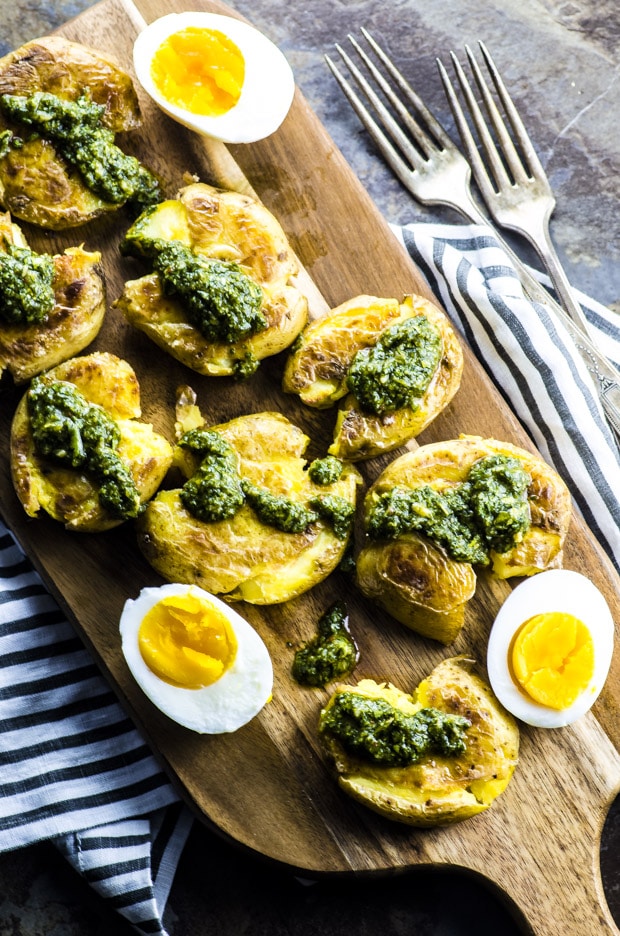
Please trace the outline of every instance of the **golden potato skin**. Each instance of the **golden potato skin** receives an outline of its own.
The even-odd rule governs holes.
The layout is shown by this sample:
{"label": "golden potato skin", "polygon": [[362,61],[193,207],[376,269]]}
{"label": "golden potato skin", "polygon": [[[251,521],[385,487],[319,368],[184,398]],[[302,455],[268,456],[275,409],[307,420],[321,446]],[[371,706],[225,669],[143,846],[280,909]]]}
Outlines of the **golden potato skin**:
{"label": "golden potato skin", "polygon": [[[106,307],[105,282],[100,264],[101,256],[99,252],[87,252],[81,247],[72,247],[53,257],[55,271],[53,285],[55,296],[55,305],[45,322],[24,325],[0,322],[0,378],[6,369],[17,383],[22,383],[81,352],[97,335],[103,323]],[[28,246],[19,227],[11,222],[10,214],[0,214],[0,244],[10,243],[20,247]]]}
{"label": "golden potato skin", "polygon": [[373,542],[363,548],[357,559],[356,566],[357,582],[364,594],[402,623],[424,636],[449,644],[455,640],[463,627],[467,602],[474,596],[476,585],[476,575],[470,563],[449,560],[444,551],[425,537],[411,534],[392,541]]}
{"label": "golden potato skin", "polygon": [[[438,490],[464,481],[472,465],[483,457],[499,454],[518,458],[532,479],[528,491],[531,525],[521,541],[508,554],[491,553],[491,573],[501,578],[531,575],[543,570],[561,566],[563,546],[571,518],[571,501],[569,491],[559,475],[539,457],[510,443],[464,435],[458,439],[423,446],[396,459],[383,471],[366,495],[364,509],[367,517],[377,497],[396,486],[412,489],[427,484]],[[465,605],[475,592],[476,576],[470,564],[451,559],[442,547],[432,545],[425,537],[412,534],[393,540],[366,540],[357,561],[357,582],[361,590],[402,623],[425,636],[449,645],[455,640],[463,624]]]}
{"label": "golden potato skin", "polygon": [[[147,560],[166,580],[196,584],[229,600],[243,600],[255,604],[275,604],[297,597],[328,576],[343,557],[347,542],[337,538],[328,524],[319,520],[302,533],[284,533],[260,521],[252,509],[245,504],[231,519],[210,523],[200,522],[182,506],[178,489],[158,492],[138,521],[138,543]],[[240,476],[272,492],[305,502],[311,496],[322,493],[338,494],[354,504],[360,477],[354,466],[345,466],[340,479],[332,485],[321,487],[309,480],[304,453],[310,440],[280,413],[267,412],[238,417],[226,424],[210,427],[220,433],[236,452]],[[176,463],[188,478],[195,469],[191,457],[181,451]]]}
{"label": "golden potato skin", "polygon": [[351,299],[332,310],[325,316],[308,324],[287,360],[283,376],[283,388],[285,392],[297,394],[305,404],[319,408],[329,407],[347,394],[346,375],[355,355],[361,348],[372,347],[385,329],[402,320],[402,311],[398,300],[365,295],[361,295]]}
{"label": "golden potato skin", "polygon": [[152,274],[127,282],[115,306],[121,309],[128,322],[148,335],[158,346],[194,371],[209,376],[231,376],[239,363],[250,354],[258,361],[282,351],[292,343],[307,322],[308,301],[293,282],[299,266],[280,225],[269,211],[259,202],[247,195],[218,189],[204,183],[193,183],[180,191],[177,198],[165,201],[138,223],[147,236],[178,240],[199,254],[214,259],[236,263],[263,291],[262,312],[268,324],[266,329],[240,342],[228,344],[207,339],[189,322],[180,302],[164,295],[158,275]]}
{"label": "golden potato skin", "polygon": [[[138,421],[141,414],[139,386],[135,373],[128,363],[109,353],[102,352],[68,360],[42,375],[41,380],[52,382],[58,380],[74,384],[89,402],[102,406],[118,424],[121,435],[118,453],[129,465],[143,504],[154,495],[172,463],[172,446],[149,425]],[[39,456],[34,448],[25,394],[17,408],[12,422],[10,447],[12,480],[18,497],[28,515],[35,518],[42,509],[69,530],[83,532],[100,532],[117,526],[124,521],[109,516],[100,506],[96,488],[86,476],[78,471],[58,466]]]}
{"label": "golden potato skin", "polygon": [[[115,132],[135,130],[141,123],[137,96],[129,75],[96,51],[58,36],[47,36],[28,43],[0,59],[0,94],[29,95],[37,91],[52,93],[63,99],[75,100],[86,87],[93,100],[106,108],[103,123]],[[0,204],[16,218],[53,230],[60,230],[82,224],[117,206],[102,200],[84,185],[78,173],[72,171],[56,153],[52,145],[41,139],[25,139],[22,148],[9,148],[9,152],[0,159]],[[0,132],[10,128],[19,136],[23,133],[0,113]]]}
{"label": "golden potato skin", "polygon": [[[288,358],[283,377],[283,391],[296,394],[308,405],[319,408],[329,407],[341,400],[337,414],[333,440],[329,453],[343,459],[354,461],[370,458],[391,451],[417,436],[449,403],[459,388],[463,369],[463,355],[459,340],[446,315],[435,305],[421,296],[408,295],[399,303],[396,299],[362,295],[349,300],[306,327]],[[443,351],[441,361],[417,410],[408,407],[378,416],[363,411],[347,387],[347,374],[356,353],[364,348],[372,347],[386,329],[409,318],[424,315],[438,330],[442,339]]]}
{"label": "golden potato skin", "polygon": [[448,713],[465,717],[472,723],[466,734],[467,747],[462,755],[451,757],[433,755],[407,767],[386,767],[373,764],[349,753],[333,738],[319,735],[343,791],[372,810],[392,820],[419,827],[446,825],[467,819],[489,808],[509,783],[518,762],[519,732],[515,719],[503,709],[484,680],[472,670],[472,661],[464,657],[454,657],[439,664],[410,696],[392,686],[364,679],[359,685],[344,688],[376,698],[383,698],[410,715],[421,708],[431,706]]}

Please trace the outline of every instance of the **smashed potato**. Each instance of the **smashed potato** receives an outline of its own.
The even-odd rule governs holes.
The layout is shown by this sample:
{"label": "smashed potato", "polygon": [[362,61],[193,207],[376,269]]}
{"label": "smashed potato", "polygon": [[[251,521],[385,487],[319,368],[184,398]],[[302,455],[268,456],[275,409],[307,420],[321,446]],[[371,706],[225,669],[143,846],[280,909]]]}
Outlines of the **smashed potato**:
{"label": "smashed potato", "polygon": [[[512,546],[503,551],[488,549],[488,564],[493,574],[501,578],[532,575],[542,570],[561,567],[563,546],[571,518],[571,501],[568,489],[557,473],[538,456],[508,443],[474,436],[462,436],[455,440],[427,445],[396,458],[378,478],[366,494],[364,510],[367,525],[375,507],[389,492],[428,489],[438,493],[454,490],[467,479],[473,466],[486,458],[498,456],[514,459],[528,476],[523,508],[528,520],[527,529],[517,535]],[[417,529],[399,536],[367,536],[357,560],[357,583],[365,595],[375,601],[399,621],[422,635],[448,644],[453,642],[463,626],[465,608],[476,587],[475,561],[454,559],[445,548]]]}
{"label": "smashed potato", "polygon": [[[104,108],[102,125],[115,133],[137,130],[141,122],[138,99],[130,76],[98,52],[58,36],[47,36],[28,43],[0,59],[0,94],[27,97],[39,92],[52,94],[63,100],[74,101],[86,90],[93,103]],[[0,107],[0,134],[6,133],[10,136],[0,155],[0,204],[16,218],[48,229],[59,230],[82,224],[120,206],[103,199],[86,186],[79,172],[70,167],[51,142],[15,121],[9,120]],[[10,143],[11,132],[21,141],[19,147]]]}
{"label": "smashed potato", "polygon": [[[350,537],[350,528],[338,533],[325,517],[318,517],[296,532],[286,532],[263,520],[254,507],[241,497],[232,516],[209,522],[200,519],[184,505],[182,489],[161,490],[149,504],[138,522],[138,543],[147,560],[166,580],[196,584],[228,599],[268,605],[283,602],[302,594],[327,577],[337,566],[344,554]],[[340,477],[327,486],[316,484],[310,479],[304,454],[309,443],[308,437],[280,413],[265,412],[240,417],[208,429],[230,448],[235,470],[240,480],[303,509],[316,498],[329,495],[346,504],[352,515],[360,476],[353,466],[343,465]],[[176,461],[186,478],[191,479],[198,467],[194,452],[179,446]],[[195,406],[189,404],[182,409],[178,425],[180,433],[201,427]]]}
{"label": "smashed potato", "polygon": [[149,242],[155,240],[176,241],[200,257],[235,265],[263,292],[260,312],[265,320],[262,328],[238,340],[228,341],[206,335],[190,320],[182,299],[164,289],[160,276],[155,272],[126,283],[122,294],[115,304],[124,314],[128,322],[148,335],[159,347],[196,372],[211,376],[247,375],[265,358],[280,352],[291,344],[307,321],[308,301],[293,282],[299,266],[280,224],[263,205],[249,196],[230,191],[224,191],[203,183],[193,183],[182,189],[177,198],[168,200],[141,216],[126,234],[125,251],[146,255]]}
{"label": "smashed potato", "polygon": [[[283,378],[283,389],[287,392],[297,394],[303,402],[312,407],[325,408],[339,404],[330,453],[338,457],[354,461],[373,457],[397,448],[418,435],[449,403],[459,388],[463,366],[462,350],[458,339],[445,314],[432,303],[420,296],[406,296],[401,303],[394,299],[362,295],[349,300],[305,328],[288,358]],[[398,406],[379,413],[373,412],[362,405],[350,388],[350,369],[357,353],[375,347],[388,330],[410,319],[424,317],[437,332],[441,342],[437,365],[425,389],[412,405]]]}
{"label": "smashed potato", "polygon": [[[118,456],[132,479],[140,502],[144,503],[154,494],[165,476],[172,462],[172,446],[149,425],[138,420],[141,414],[139,385],[135,373],[128,363],[111,354],[103,352],[72,359],[59,365],[36,379],[44,388],[58,383],[75,387],[88,404],[93,404],[113,421],[119,433]],[[98,532],[117,526],[123,520],[110,514],[100,502],[100,489],[88,472],[70,467],[40,453],[35,445],[29,411],[28,392],[18,404],[11,427],[10,455],[12,479],[18,497],[28,515],[34,517],[44,511],[71,531]]]}
{"label": "smashed potato", "polygon": [[[99,333],[105,314],[105,289],[100,267],[100,252],[87,252],[81,247],[72,247],[53,257],[54,273],[52,284],[55,304],[43,322],[37,323],[22,323],[4,322],[0,311],[0,377],[5,369],[11,373],[16,383],[21,383],[81,352]],[[28,245],[19,227],[12,222],[8,213],[0,214],[0,251],[5,251],[8,245],[24,248]]]}
{"label": "smashed potato", "polygon": [[[518,763],[519,733],[516,721],[497,701],[488,685],[472,671],[472,661],[456,656],[439,664],[410,696],[391,685],[364,680],[356,686],[340,686],[330,698],[319,720],[319,736],[343,791],[364,805],[387,818],[415,826],[424,827],[449,824],[464,820],[486,810],[506,788]],[[367,698],[384,700],[408,717],[429,706],[449,715],[465,718],[470,725],[465,731],[465,750],[460,754],[443,755],[434,753],[406,766],[387,766],[375,763],[348,749],[340,740],[321,728],[338,693],[359,693]]]}

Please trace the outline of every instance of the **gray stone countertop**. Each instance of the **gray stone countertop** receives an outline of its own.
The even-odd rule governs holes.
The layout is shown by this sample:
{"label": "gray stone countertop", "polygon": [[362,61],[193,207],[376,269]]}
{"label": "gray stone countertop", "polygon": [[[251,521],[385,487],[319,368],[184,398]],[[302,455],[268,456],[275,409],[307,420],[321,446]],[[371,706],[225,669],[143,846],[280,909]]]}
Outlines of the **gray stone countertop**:
{"label": "gray stone countertop", "polygon": [[[431,221],[457,222],[459,217],[448,209],[426,208],[415,203],[387,169],[325,66],[324,55],[365,25],[383,45],[457,140],[434,60],[483,40],[491,51],[511,91],[552,183],[558,202],[552,221],[552,236],[574,285],[620,313],[620,127],[616,93],[620,74],[620,5],[614,0],[386,0],[239,0],[230,4],[272,38],[287,55],[303,93],[384,215],[392,222]],[[461,936],[522,933],[495,895],[480,881],[453,871],[422,870],[379,880],[323,882],[310,886],[214,837],[203,827],[193,829],[171,892],[166,919],[171,936],[215,933],[219,936],[304,933],[331,936],[357,934]],[[94,936],[134,932],[100,902],[48,844],[0,856],[0,936]],[[90,0],[47,0],[24,4],[0,0],[3,27],[0,39],[0,54],[55,28],[91,4]],[[610,909],[620,924],[620,810],[617,803],[609,815],[601,850],[603,877]],[[516,239],[512,242],[528,261],[533,253]]]}

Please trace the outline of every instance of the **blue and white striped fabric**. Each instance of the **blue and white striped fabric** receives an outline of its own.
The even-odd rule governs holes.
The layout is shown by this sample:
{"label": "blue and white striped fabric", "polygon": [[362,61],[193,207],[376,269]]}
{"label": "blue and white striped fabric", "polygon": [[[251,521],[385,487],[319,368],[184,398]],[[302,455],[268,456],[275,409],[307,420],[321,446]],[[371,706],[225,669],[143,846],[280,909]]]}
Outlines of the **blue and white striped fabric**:
{"label": "blue and white striped fabric", "polygon": [[51,839],[68,860],[140,933],[165,933],[162,916],[175,870],[192,821],[131,721],[127,718],[95,664],[9,532],[0,524],[0,851],[6,851]]}
{"label": "blue and white striped fabric", "polygon": [[[392,228],[425,276],[431,288],[510,405],[544,458],[553,465],[569,486],[575,505],[615,565],[620,571],[620,464],[616,440],[604,417],[597,392],[581,356],[566,328],[540,305],[531,302],[524,295],[516,271],[490,228],[479,226],[419,224]],[[596,302],[577,294],[604,353],[615,367],[620,367],[620,318]],[[546,286],[549,280],[535,273]]]}

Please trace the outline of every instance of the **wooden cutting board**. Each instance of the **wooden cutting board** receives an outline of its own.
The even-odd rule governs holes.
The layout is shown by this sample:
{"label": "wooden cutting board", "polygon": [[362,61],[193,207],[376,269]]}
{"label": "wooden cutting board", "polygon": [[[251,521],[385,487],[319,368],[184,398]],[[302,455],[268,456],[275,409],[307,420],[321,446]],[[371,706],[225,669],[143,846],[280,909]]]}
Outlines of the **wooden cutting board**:
{"label": "wooden cutting board", "polygon": [[[584,936],[618,932],[607,910],[598,869],[599,840],[606,813],[620,785],[620,658],[616,652],[606,687],[591,713],[570,728],[548,731],[522,727],[521,760],[510,786],[488,812],[452,827],[421,831],[390,822],[345,798],[329,773],[317,743],[316,720],[326,692],[301,689],[290,677],[293,647],[314,634],[317,618],[337,596],[345,595],[362,655],[355,676],[387,679],[410,690],[442,659],[460,653],[472,654],[483,666],[489,627],[510,586],[482,575],[461,637],[448,649],[418,637],[366,603],[339,572],[301,599],[273,608],[240,608],[265,639],[275,664],[274,699],[252,723],[231,736],[200,737],[172,723],[148,702],[132,680],[121,654],[117,623],[125,599],[161,581],[139,555],[131,524],[101,536],[70,534],[49,520],[27,520],[13,492],[8,467],[9,426],[19,393],[5,379],[0,390],[0,510],[68,615],[72,618],[181,793],[201,820],[250,849],[305,872],[375,872],[430,864],[471,869],[490,881],[535,934]],[[430,294],[419,274],[299,93],[281,130],[262,143],[230,148],[209,144],[167,120],[144,98],[144,129],[126,143],[143,161],[162,175],[172,196],[188,172],[215,185],[254,190],[281,221],[310,278],[314,314],[361,292],[400,297],[409,291]],[[174,395],[177,385],[190,382],[209,421],[219,422],[244,412],[281,409],[323,447],[331,436],[333,413],[314,414],[280,392],[281,361],[267,362],[247,384],[198,377],[170,360],[111,310],[94,347],[113,351],[134,365],[142,387],[143,417],[172,440]],[[469,351],[458,397],[418,441],[446,440],[462,432],[498,438],[530,446],[522,430]],[[105,0],[60,30],[66,36],[97,48],[131,71],[132,40],[142,23],[184,6],[183,0],[139,0],[136,6],[117,0]],[[25,230],[34,248],[51,251],[79,242],[103,252],[109,304],[121,293],[123,280],[135,276],[135,267],[120,258],[117,246],[130,220],[122,213],[56,236]],[[620,582],[613,568],[580,519],[573,518],[564,565],[590,576],[607,597],[616,621],[620,622]],[[367,482],[384,466],[380,459],[362,467]],[[190,7],[232,13],[223,4],[202,1]]]}

